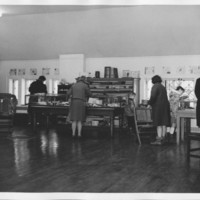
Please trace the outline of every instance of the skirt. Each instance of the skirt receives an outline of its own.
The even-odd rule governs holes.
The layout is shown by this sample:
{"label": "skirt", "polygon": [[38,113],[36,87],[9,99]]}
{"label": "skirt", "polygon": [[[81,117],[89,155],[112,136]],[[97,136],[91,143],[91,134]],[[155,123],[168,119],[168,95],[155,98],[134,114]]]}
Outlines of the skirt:
{"label": "skirt", "polygon": [[71,121],[85,121],[86,119],[86,104],[83,100],[79,99],[72,99],[70,107],[69,117]]}

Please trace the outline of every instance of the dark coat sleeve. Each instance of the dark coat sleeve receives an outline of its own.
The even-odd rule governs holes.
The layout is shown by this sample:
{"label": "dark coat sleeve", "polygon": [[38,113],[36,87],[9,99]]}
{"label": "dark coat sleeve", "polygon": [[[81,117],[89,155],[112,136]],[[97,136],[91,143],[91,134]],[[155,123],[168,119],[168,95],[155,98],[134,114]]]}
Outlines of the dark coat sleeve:
{"label": "dark coat sleeve", "polygon": [[194,91],[196,96],[199,101],[200,99],[200,78],[199,78],[196,80],[195,89]]}
{"label": "dark coat sleeve", "polygon": [[91,97],[92,95],[92,94],[88,85],[86,85],[86,91],[85,89],[86,93],[86,97]]}

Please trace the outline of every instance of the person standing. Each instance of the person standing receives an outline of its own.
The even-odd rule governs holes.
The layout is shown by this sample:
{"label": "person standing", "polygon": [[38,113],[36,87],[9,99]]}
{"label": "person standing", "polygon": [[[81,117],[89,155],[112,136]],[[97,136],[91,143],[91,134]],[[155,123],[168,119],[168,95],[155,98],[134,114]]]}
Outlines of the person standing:
{"label": "person standing", "polygon": [[170,108],[171,114],[171,126],[169,130],[169,133],[172,134],[174,133],[176,128],[176,124],[177,112],[180,106],[181,96],[185,91],[185,89],[183,87],[179,86],[175,89],[177,90],[172,90],[169,95]]}
{"label": "person standing", "polygon": [[166,88],[162,85],[162,80],[160,76],[158,75],[154,75],[156,76],[152,77],[152,83],[153,85],[151,91],[151,95],[149,100],[148,103],[152,108],[152,118],[154,126],[158,127],[157,128],[157,134],[156,141],[151,143],[152,144],[161,145],[165,141],[166,131],[166,127],[170,125],[170,107],[168,99],[167,94]]}
{"label": "person standing", "polygon": [[129,130],[130,133],[135,132],[135,101],[134,103],[135,96],[136,94],[134,93],[132,93],[128,95],[128,100],[125,106],[124,107],[124,112],[126,117]]}
{"label": "person standing", "polygon": [[195,86],[195,90],[194,88],[195,95],[197,99],[196,112],[196,122],[198,127],[200,127],[200,79],[199,77],[196,81]]}
{"label": "person standing", "polygon": [[46,77],[44,76],[40,76],[36,81],[32,82],[29,88],[30,95],[28,107],[29,120],[29,124],[32,124],[32,119],[33,121],[31,106],[30,104],[34,102],[37,102],[38,101],[38,97],[37,94],[40,93],[47,94],[47,86],[43,83],[46,81]]}
{"label": "person standing", "polygon": [[86,81],[86,75],[83,73],[78,79],[77,77],[77,82],[71,87],[67,94],[67,98],[69,98],[71,95],[71,101],[69,113],[69,117],[72,122],[72,137],[75,137],[76,129],[78,129],[78,135],[79,139],[81,137],[82,127],[82,123],[85,121],[86,117],[86,103],[91,94],[89,87]]}

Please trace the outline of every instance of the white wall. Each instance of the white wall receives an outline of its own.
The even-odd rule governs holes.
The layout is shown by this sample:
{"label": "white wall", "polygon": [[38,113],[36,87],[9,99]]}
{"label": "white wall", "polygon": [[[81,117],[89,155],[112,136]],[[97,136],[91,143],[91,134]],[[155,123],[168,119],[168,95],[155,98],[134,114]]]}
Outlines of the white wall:
{"label": "white wall", "polygon": [[85,68],[84,63],[85,62],[84,58],[84,54],[70,54],[68,55],[60,55],[59,59],[60,75],[60,79],[64,79],[68,82],[75,82],[75,78],[77,78],[78,77],[80,72],[83,72],[84,68]]}

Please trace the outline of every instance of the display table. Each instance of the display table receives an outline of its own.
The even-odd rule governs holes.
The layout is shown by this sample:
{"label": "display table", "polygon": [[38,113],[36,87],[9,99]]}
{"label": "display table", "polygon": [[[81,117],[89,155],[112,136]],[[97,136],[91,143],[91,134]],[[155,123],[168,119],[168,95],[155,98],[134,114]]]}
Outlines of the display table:
{"label": "display table", "polygon": [[[49,125],[49,117],[52,115],[65,115],[67,116],[69,112],[69,106],[54,106],[42,105],[32,104],[31,107],[33,114],[33,123],[34,131],[36,128],[36,118],[38,113],[40,114],[44,114],[46,117],[46,126],[48,129]],[[121,108],[111,107],[88,107],[87,106],[86,111],[87,116],[108,116],[110,119],[110,131],[112,137],[113,135],[114,121],[114,117],[122,115],[123,110]]]}
{"label": "display table", "polygon": [[185,109],[183,110],[178,110],[177,115],[177,135],[176,140],[177,144],[180,144],[180,138],[182,142],[183,140],[184,142],[184,121],[187,119],[195,119],[196,117],[196,110],[194,109]]}

